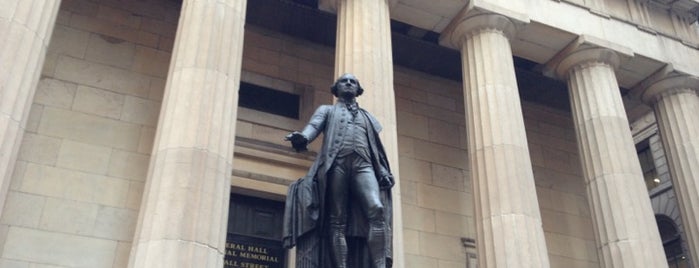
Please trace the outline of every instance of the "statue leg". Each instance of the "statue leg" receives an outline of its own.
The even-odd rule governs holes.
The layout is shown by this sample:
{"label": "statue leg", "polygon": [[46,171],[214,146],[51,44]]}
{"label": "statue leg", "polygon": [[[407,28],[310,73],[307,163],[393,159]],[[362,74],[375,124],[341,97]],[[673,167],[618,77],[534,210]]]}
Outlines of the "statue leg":
{"label": "statue leg", "polygon": [[372,165],[366,161],[363,161],[356,170],[356,173],[351,183],[353,197],[355,197],[360,205],[362,210],[369,222],[369,231],[367,239],[367,244],[369,251],[373,268],[386,268],[386,226],[384,214],[385,210],[380,198],[380,191],[377,180]]}
{"label": "statue leg", "polygon": [[335,268],[347,268],[347,264],[348,248],[346,239],[348,195],[348,173],[343,165],[345,159],[339,158],[330,170],[327,179],[327,184],[328,190],[326,200],[326,205],[328,206],[329,222],[329,236],[331,245],[330,250],[330,255]]}

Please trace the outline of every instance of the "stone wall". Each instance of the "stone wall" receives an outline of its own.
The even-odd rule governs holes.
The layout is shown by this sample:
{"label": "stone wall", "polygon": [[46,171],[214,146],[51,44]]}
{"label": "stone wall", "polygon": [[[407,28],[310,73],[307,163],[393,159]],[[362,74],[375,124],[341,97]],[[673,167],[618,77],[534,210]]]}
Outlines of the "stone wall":
{"label": "stone wall", "polygon": [[523,110],[538,197],[549,255],[552,267],[567,267],[576,268],[599,267],[592,220],[586,194],[586,187],[582,173],[578,152],[572,114],[538,105],[524,103]]}
{"label": "stone wall", "polygon": [[114,0],[63,0],[31,111],[8,197],[5,211],[0,222],[3,249],[0,261],[0,267],[38,267],[42,265],[53,265],[57,267],[126,267],[145,179],[177,22],[179,7],[166,0],[139,1],[135,0],[120,1]]}
{"label": "stone wall", "polygon": [[[167,0],[64,0],[32,109],[4,214],[0,222],[0,267],[125,267],[137,218],[174,38],[179,8]],[[473,203],[467,155],[462,87],[459,83],[396,67],[395,77],[400,163],[402,195],[406,267],[463,268],[466,264],[466,251],[460,239],[475,238]],[[288,131],[300,129],[318,105],[332,103],[329,87],[333,80],[334,49],[246,25],[242,81],[301,95],[301,118],[296,120],[243,108],[239,110],[233,182],[234,190],[263,197],[282,199],[288,183],[304,174],[321,140],[311,145],[311,153],[299,155],[291,152],[282,138]],[[570,116],[566,113],[531,104],[524,104],[524,111],[546,238],[553,267],[597,267],[591,224]]]}

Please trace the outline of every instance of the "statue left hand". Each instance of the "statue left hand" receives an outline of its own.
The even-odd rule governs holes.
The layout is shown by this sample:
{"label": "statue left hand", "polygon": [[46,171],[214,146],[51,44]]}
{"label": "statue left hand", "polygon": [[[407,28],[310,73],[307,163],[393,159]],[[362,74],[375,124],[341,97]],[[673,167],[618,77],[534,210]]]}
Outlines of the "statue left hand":
{"label": "statue left hand", "polygon": [[393,176],[391,174],[387,174],[380,177],[378,182],[379,186],[380,189],[384,190],[389,189],[393,187],[395,183]]}

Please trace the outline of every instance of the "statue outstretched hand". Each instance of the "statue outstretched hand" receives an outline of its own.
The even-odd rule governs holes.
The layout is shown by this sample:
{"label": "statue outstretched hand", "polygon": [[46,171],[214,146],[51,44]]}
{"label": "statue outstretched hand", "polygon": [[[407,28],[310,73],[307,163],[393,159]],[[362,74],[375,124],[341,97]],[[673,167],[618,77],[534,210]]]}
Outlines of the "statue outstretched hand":
{"label": "statue outstretched hand", "polygon": [[307,149],[308,139],[301,133],[297,131],[295,131],[285,136],[285,140],[290,141],[292,145],[293,148],[298,152],[306,151]]}

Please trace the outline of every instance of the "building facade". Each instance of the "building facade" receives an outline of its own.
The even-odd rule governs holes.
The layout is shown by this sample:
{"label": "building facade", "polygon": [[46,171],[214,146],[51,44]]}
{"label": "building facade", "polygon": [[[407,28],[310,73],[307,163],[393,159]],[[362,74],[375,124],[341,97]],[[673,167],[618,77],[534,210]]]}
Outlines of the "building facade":
{"label": "building facade", "polygon": [[[320,145],[312,144],[309,153],[295,153],[283,139],[288,132],[302,128],[315,107],[334,102],[329,86],[341,73],[355,73],[366,90],[358,101],[383,124],[382,138],[398,181],[394,190],[394,267],[691,267],[699,253],[699,0],[530,0],[526,1],[470,0],[0,0],[0,224],[0,267],[294,267],[294,253],[280,248],[280,214],[288,185],[306,173]],[[656,170],[653,176],[645,167],[646,147]],[[665,254],[679,243],[682,254]]]}

